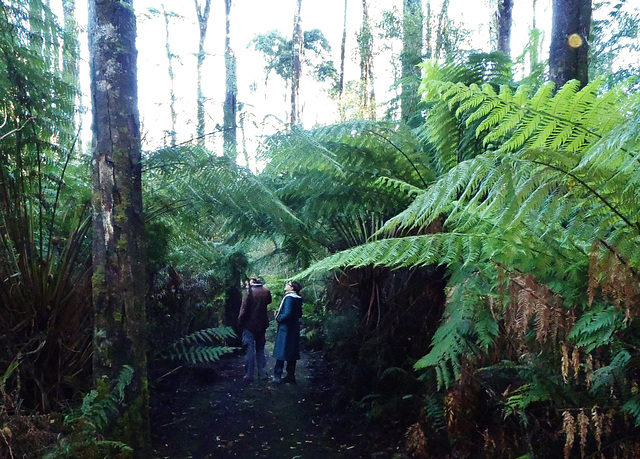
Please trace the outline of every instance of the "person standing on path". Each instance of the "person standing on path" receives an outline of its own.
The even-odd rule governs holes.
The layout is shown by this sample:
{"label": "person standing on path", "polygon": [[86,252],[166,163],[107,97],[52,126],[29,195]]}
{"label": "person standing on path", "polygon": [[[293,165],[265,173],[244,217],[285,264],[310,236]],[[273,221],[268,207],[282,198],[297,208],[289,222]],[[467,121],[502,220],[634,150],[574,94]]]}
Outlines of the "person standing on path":
{"label": "person standing on path", "polygon": [[[295,376],[296,361],[300,359],[300,348],[299,344],[300,326],[299,320],[302,316],[302,299],[300,295],[301,285],[295,281],[285,283],[285,295],[279,308],[275,316],[278,326],[273,355],[276,361],[274,369],[274,382],[296,383]],[[286,376],[283,377],[284,362],[286,361]]]}
{"label": "person standing on path", "polygon": [[266,342],[266,331],[269,325],[269,319],[267,309],[267,305],[271,303],[272,299],[270,290],[264,286],[264,281],[260,278],[255,277],[250,279],[247,290],[243,296],[240,310],[238,318],[238,325],[243,329],[242,334],[242,343],[246,348],[246,359],[244,380],[249,382],[255,380],[256,366],[259,379],[267,379],[266,359],[264,350]]}

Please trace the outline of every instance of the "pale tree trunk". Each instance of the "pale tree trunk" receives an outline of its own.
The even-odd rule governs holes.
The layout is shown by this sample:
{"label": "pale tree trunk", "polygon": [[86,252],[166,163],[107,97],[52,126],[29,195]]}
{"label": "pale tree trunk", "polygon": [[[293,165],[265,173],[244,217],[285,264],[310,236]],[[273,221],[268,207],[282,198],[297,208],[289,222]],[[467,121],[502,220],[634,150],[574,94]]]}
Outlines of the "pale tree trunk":
{"label": "pale tree trunk", "polygon": [[363,109],[365,117],[372,119],[376,118],[375,96],[373,72],[373,37],[371,27],[369,20],[368,7],[367,0],[362,0],[363,14],[363,19],[360,34],[358,38],[360,51],[361,61],[360,65],[361,75]]}
{"label": "pale tree trunk", "polygon": [[246,144],[246,140],[244,123],[245,113],[241,111],[239,118],[239,124],[241,135],[242,152],[245,159],[247,169],[251,169],[250,160]]}
{"label": "pale tree trunk", "polygon": [[93,358],[94,380],[97,387],[114,389],[122,369],[133,369],[132,381],[126,386],[120,422],[112,435],[135,449],[135,457],[147,457],[150,451],[149,402],[145,329],[146,323],[145,300],[146,293],[142,212],[141,159],[137,86],[136,22],[131,0],[89,0],[89,44],[93,123],[92,199],[93,213],[93,273],[94,339]]}
{"label": "pale tree trunk", "polygon": [[344,122],[345,116],[345,109],[343,103],[343,99],[345,87],[345,59],[346,49],[347,27],[347,16],[348,0],[344,0],[344,8],[343,31],[341,45],[340,63],[339,86],[339,95],[340,117]]}
{"label": "pale tree trunk", "polygon": [[[75,17],[75,0],[63,0],[62,3],[64,22],[65,37],[63,43],[63,75],[75,86],[74,102],[79,119],[73,121],[74,131],[78,126],[77,139],[83,138],[81,134],[82,118],[84,109],[81,95],[79,75],[79,58],[78,29]],[[78,139],[75,147],[82,153],[82,144]]]}
{"label": "pale tree trunk", "polygon": [[497,50],[509,56],[511,55],[511,36],[512,22],[513,0],[498,0],[496,15],[497,43]]}
{"label": "pale tree trunk", "polygon": [[226,78],[225,99],[223,109],[223,146],[224,154],[235,161],[237,157],[237,88],[236,59],[230,44],[230,13],[232,4],[232,0],[225,0],[225,64]]}
{"label": "pale tree trunk", "polygon": [[553,0],[552,31],[549,60],[549,70],[550,78],[559,88],[571,79],[578,79],[582,85],[586,85],[588,81],[588,55],[589,47],[588,43],[591,24],[591,17],[592,9],[591,0]]}
{"label": "pale tree trunk", "polygon": [[205,52],[204,47],[207,31],[211,0],[205,0],[202,10],[197,0],[194,0],[196,9],[199,27],[199,39],[197,61],[197,121],[196,134],[199,146],[204,146],[205,140],[205,98],[202,89],[202,68],[205,57]]}
{"label": "pale tree trunk", "polygon": [[422,43],[423,20],[421,0],[404,0],[403,9],[403,35],[402,68],[401,119],[406,122],[416,112],[419,99],[417,88],[420,80],[421,72],[418,65],[421,61]]}
{"label": "pale tree trunk", "polygon": [[430,59],[433,55],[432,32],[432,21],[431,0],[426,0],[426,18],[424,18],[425,29],[425,48],[424,55],[425,59]]}
{"label": "pale tree trunk", "polygon": [[[530,46],[529,58],[530,60],[530,72],[533,74],[539,62],[539,40],[536,40],[535,46]],[[537,26],[536,18],[537,10],[537,0],[532,0],[532,30],[536,31],[535,30]]]}
{"label": "pale tree trunk", "polygon": [[76,85],[79,84],[78,78],[79,72],[79,57],[78,53],[79,49],[77,40],[78,32],[75,16],[75,0],[63,0],[62,4],[64,21],[64,28],[65,38],[63,42],[63,75]]}
{"label": "pale tree trunk", "polygon": [[434,56],[437,58],[443,57],[442,53],[444,49],[444,39],[448,33],[447,29],[448,15],[449,0],[444,0],[442,6],[441,11],[438,18],[438,29],[436,33],[436,40]]}
{"label": "pale tree trunk", "polygon": [[41,25],[44,19],[43,4],[41,0],[29,0],[29,13],[30,29],[29,40],[32,47],[34,48],[35,52],[43,56],[43,58],[47,63],[48,56],[43,54],[43,42],[44,44],[43,36],[44,32]]}
{"label": "pale tree trunk", "polygon": [[296,8],[294,18],[294,25],[292,45],[293,45],[292,60],[292,72],[291,95],[291,125],[293,126],[301,124],[300,115],[299,89],[301,74],[301,59],[303,40],[303,36],[301,24],[301,0],[296,0]]}
{"label": "pale tree trunk", "polygon": [[163,3],[161,6],[165,24],[165,46],[168,64],[169,84],[170,108],[171,130],[169,134],[171,146],[175,146],[177,141],[177,135],[176,131],[177,117],[175,106],[176,102],[175,87],[175,76],[173,68],[173,53],[171,52],[170,41],[170,14],[167,12]]}

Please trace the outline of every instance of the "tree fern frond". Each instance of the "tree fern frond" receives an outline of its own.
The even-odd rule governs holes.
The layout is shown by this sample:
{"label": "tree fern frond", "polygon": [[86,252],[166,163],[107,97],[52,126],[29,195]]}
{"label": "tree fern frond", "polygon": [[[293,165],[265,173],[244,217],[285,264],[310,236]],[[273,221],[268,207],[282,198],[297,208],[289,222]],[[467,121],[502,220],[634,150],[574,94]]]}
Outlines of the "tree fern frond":
{"label": "tree fern frond", "polygon": [[621,351],[614,357],[609,365],[601,367],[594,371],[591,377],[591,392],[595,394],[601,394],[613,389],[615,383],[623,383],[625,378],[624,373],[625,368],[631,357],[627,350]]}
{"label": "tree fern frond", "polygon": [[578,320],[570,332],[568,338],[574,339],[577,347],[584,347],[588,353],[598,347],[610,344],[613,334],[624,327],[624,315],[611,306],[607,308],[596,308],[583,314]]}
{"label": "tree fern frond", "polygon": [[173,348],[167,355],[172,360],[185,360],[192,364],[199,364],[212,363],[218,361],[223,355],[234,352],[238,348],[222,346],[204,346],[198,345],[189,347],[185,347],[178,345]]}
{"label": "tree fern frond", "polygon": [[622,407],[623,410],[632,416],[634,423],[636,427],[640,426],[640,395],[636,394],[628,400],[626,402]]}
{"label": "tree fern frond", "polygon": [[233,352],[238,348],[220,345],[220,342],[224,342],[226,339],[236,337],[235,333],[231,327],[225,326],[212,328],[202,329],[183,337],[178,340],[166,349],[159,352],[158,355],[163,358],[167,358],[173,360],[185,360],[190,363],[195,364],[211,363],[219,360],[222,355]]}

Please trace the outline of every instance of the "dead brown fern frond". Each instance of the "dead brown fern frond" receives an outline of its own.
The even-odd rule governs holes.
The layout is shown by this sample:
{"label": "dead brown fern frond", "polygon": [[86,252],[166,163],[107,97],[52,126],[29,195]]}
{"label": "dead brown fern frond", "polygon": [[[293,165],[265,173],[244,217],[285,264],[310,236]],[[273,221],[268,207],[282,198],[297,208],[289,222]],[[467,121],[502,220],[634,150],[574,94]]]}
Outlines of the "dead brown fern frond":
{"label": "dead brown fern frond", "polygon": [[565,436],[564,455],[564,459],[570,459],[571,455],[571,451],[573,447],[575,439],[576,429],[576,420],[569,411],[565,411],[562,413],[563,421],[563,427],[562,432]]}
{"label": "dead brown fern frond", "polygon": [[616,249],[605,241],[601,240],[593,246],[589,256],[588,291],[590,304],[599,295],[619,306],[625,308],[625,318],[629,320],[640,315],[640,279],[638,274],[626,261]]}

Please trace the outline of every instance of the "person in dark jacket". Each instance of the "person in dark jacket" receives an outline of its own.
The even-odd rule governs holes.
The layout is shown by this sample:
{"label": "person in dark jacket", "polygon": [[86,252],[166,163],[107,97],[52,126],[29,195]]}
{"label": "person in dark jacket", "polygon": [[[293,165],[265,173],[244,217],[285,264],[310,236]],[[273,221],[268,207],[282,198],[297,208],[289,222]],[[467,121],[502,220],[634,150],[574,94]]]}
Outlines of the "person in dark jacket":
{"label": "person in dark jacket", "polygon": [[269,319],[267,309],[267,305],[271,303],[272,299],[271,293],[268,288],[264,287],[264,281],[259,278],[251,278],[243,297],[238,318],[238,325],[243,328],[242,337],[242,344],[247,347],[244,381],[254,381],[257,366],[258,374],[259,379],[267,379],[266,359],[264,350],[266,342],[266,338],[265,333],[269,325]]}
{"label": "person in dark jacket", "polygon": [[[295,383],[295,375],[296,361],[300,359],[300,348],[299,344],[300,326],[299,320],[302,316],[302,299],[300,295],[301,286],[298,282],[292,281],[285,284],[285,295],[279,308],[275,316],[278,326],[273,355],[276,361],[274,369],[274,381],[278,382]],[[286,361],[286,376],[283,377],[284,362]]]}

